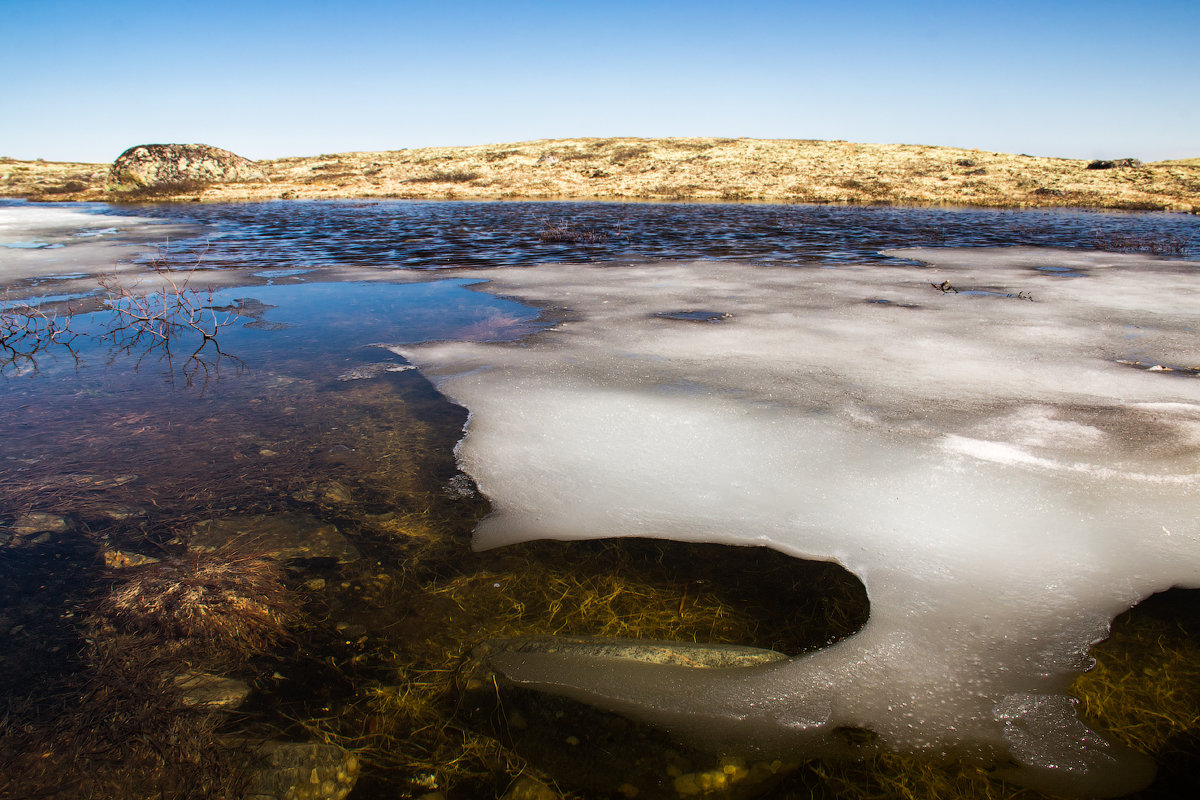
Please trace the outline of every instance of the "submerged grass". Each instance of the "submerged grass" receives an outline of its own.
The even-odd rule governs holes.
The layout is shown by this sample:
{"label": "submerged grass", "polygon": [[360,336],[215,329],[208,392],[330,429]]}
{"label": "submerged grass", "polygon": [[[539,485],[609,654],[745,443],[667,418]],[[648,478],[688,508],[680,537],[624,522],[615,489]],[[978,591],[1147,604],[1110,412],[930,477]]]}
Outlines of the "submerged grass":
{"label": "submerged grass", "polygon": [[122,570],[120,577],[96,605],[95,619],[104,628],[111,628],[147,646],[179,646],[193,656],[200,654],[213,658],[244,657],[267,649],[285,634],[289,622],[296,616],[296,608],[283,582],[281,565],[259,554],[223,550],[214,553],[188,554]]}
{"label": "submerged grass", "polygon": [[1119,743],[1154,757],[1160,768],[1157,783],[1144,793],[1143,797],[1194,796],[1200,789],[1200,778],[1194,769],[1200,761],[1200,608],[1196,603],[1198,591],[1174,591],[1155,596],[1115,620],[1110,637],[1093,649],[1097,667],[1075,680],[1070,693],[1080,700],[1080,716]]}
{"label": "submerged grass", "polygon": [[[737,642],[802,651],[851,632],[865,619],[865,598],[857,581],[829,564],[796,569],[793,560],[768,551],[737,548],[692,548],[671,543],[637,540],[572,543],[535,543],[466,559],[445,549],[447,541],[463,544],[461,527],[456,535],[431,518],[411,515],[382,522],[381,527],[395,536],[403,571],[371,588],[356,583],[352,588],[370,609],[355,619],[385,656],[378,666],[375,683],[361,690],[345,709],[317,726],[325,737],[359,751],[363,760],[400,781],[424,780],[444,790],[473,791],[530,774],[553,784],[557,773],[544,771],[536,752],[513,745],[489,719],[521,716],[498,686],[465,670],[474,647],[486,640],[544,635],[591,635],[675,641]],[[857,606],[850,627],[842,617],[814,618],[835,606]],[[732,570],[746,575],[744,583],[714,581],[713,573]],[[785,594],[798,601],[792,608],[779,601]],[[553,740],[556,736],[549,720],[544,735]]]}

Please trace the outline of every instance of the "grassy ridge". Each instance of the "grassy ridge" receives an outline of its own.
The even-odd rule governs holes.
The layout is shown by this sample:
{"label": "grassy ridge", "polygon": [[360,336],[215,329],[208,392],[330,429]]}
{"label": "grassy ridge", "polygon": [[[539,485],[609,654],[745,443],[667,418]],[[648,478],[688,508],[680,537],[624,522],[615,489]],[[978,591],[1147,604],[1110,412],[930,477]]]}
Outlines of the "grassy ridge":
{"label": "grassy ridge", "polygon": [[841,141],[692,138],[579,138],[486,145],[334,154],[260,161],[269,183],[187,186],[115,196],[106,190],[107,165],[0,160],[0,196],[22,196],[40,200],[154,199],[202,201],[326,198],[696,200],[825,203],[944,204],[1002,207],[1084,207],[1118,209],[1161,209],[1200,212],[1200,159],[1187,159],[1114,169],[1087,169],[1087,161],[919,145],[859,144]]}

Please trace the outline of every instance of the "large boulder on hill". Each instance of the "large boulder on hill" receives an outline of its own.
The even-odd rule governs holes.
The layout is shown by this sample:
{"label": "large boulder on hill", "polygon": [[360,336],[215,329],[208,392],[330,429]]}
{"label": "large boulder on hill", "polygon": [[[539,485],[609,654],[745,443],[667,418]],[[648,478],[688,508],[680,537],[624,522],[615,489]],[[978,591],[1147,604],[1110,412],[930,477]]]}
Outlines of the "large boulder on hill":
{"label": "large boulder on hill", "polygon": [[228,151],[202,144],[147,144],[129,148],[114,161],[110,169],[110,184],[120,188],[144,188],[236,182],[266,181],[265,173],[254,162]]}
{"label": "large boulder on hill", "polygon": [[1143,162],[1135,158],[1123,158],[1111,160],[1096,160],[1092,161],[1087,165],[1086,169],[1092,170],[1105,169],[1113,169],[1134,168],[1143,166]]}

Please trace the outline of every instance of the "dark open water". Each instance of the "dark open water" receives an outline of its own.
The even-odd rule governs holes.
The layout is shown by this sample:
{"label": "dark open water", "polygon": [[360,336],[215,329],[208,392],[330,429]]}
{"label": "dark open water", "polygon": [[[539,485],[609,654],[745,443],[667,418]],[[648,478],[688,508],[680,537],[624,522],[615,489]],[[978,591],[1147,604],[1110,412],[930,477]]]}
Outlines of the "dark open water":
{"label": "dark open water", "polygon": [[[174,242],[171,248],[181,256],[207,248],[205,263],[269,268],[343,265],[432,269],[459,266],[482,267],[567,261],[716,258],[786,263],[809,261],[879,263],[879,250],[912,246],[1020,246],[1090,247],[1123,242],[1132,246],[1178,242],[1184,258],[1200,258],[1200,221],[1184,214],[872,207],[674,204],[362,202],[290,202],[195,206],[166,205],[114,208],[109,211],[208,224],[212,232],[203,239]],[[599,233],[603,240],[581,244],[541,241],[545,228],[556,226]]]}

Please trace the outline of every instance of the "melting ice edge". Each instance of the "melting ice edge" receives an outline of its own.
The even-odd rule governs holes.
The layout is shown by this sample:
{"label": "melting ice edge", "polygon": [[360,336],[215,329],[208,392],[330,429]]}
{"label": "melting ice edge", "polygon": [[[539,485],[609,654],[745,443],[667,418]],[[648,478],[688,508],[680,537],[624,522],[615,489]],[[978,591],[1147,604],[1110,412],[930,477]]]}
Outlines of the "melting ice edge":
{"label": "melting ice edge", "polygon": [[[836,561],[861,578],[871,599],[871,617],[861,632],[822,651],[761,667],[703,670],[561,654],[510,654],[496,663],[513,680],[658,724],[711,749],[797,757],[837,754],[839,726],[870,728],[889,751],[960,755],[1003,767],[997,774],[1042,790],[1095,796],[1125,794],[1149,783],[1153,766],[1085,728],[1064,692],[1115,615],[1151,594],[1174,586],[1200,588],[1200,523],[1194,498],[1200,481],[1200,378],[1130,368],[1129,363],[1200,365],[1195,309],[1200,307],[1199,265],[1132,255],[1030,248],[898,249],[896,265],[815,269],[704,262],[491,269],[484,290],[572,311],[568,320],[518,343],[451,342],[394,348],[471,414],[457,457],[495,507],[475,532],[479,549],[539,538],[574,539],[632,536],[772,547],[795,557]],[[669,317],[691,307],[730,315],[709,325]],[[977,291],[949,293],[930,287],[945,282]]]}

